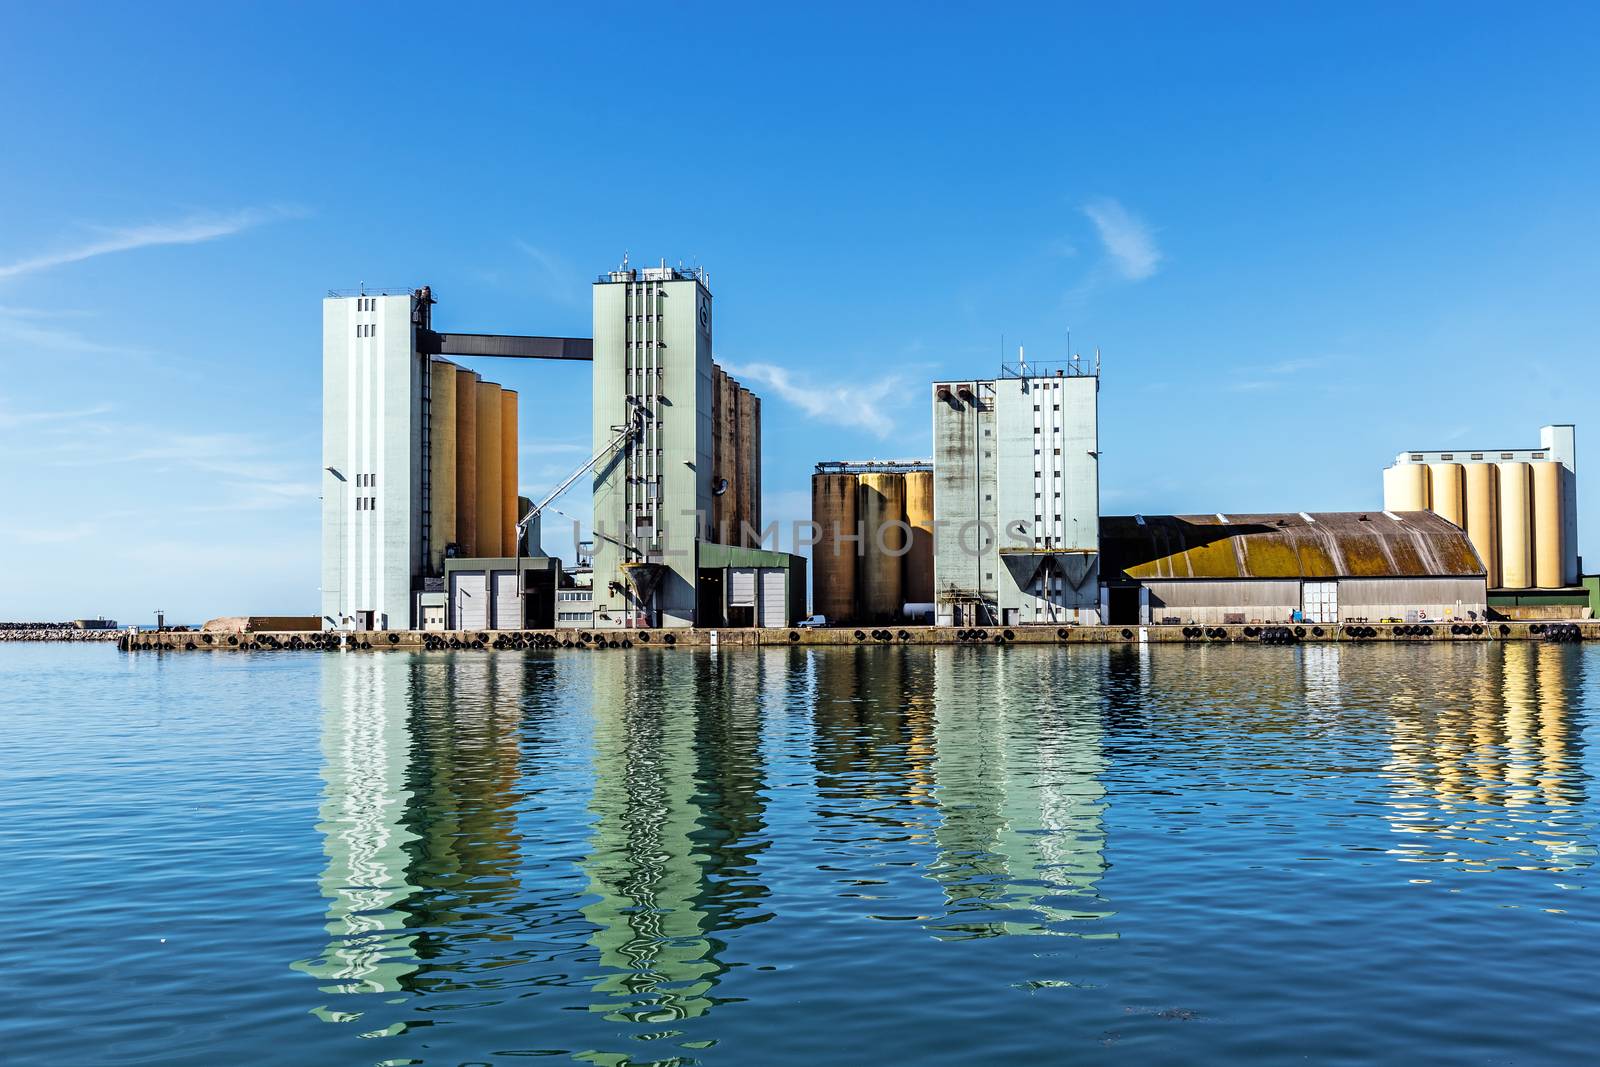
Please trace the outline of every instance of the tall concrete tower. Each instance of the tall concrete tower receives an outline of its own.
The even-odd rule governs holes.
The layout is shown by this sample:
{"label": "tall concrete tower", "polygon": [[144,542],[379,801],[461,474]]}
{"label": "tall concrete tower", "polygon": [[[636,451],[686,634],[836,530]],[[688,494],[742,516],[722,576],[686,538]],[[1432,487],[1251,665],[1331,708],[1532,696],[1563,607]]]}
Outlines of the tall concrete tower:
{"label": "tall concrete tower", "polygon": [[694,625],[696,602],[697,553],[703,524],[710,524],[714,492],[712,405],[713,385],[711,295],[703,271],[663,267],[617,270],[599,278],[594,289],[593,439],[597,452],[636,417],[642,431],[598,465],[593,476],[595,625],[598,629]]}
{"label": "tall concrete tower", "polygon": [[426,561],[425,380],[429,373],[428,356],[418,350],[418,326],[426,327],[426,293],[421,291],[382,291],[372,294],[330,295],[324,302],[322,526],[321,613],[327,626],[401,630],[412,625],[413,575],[421,573]]}

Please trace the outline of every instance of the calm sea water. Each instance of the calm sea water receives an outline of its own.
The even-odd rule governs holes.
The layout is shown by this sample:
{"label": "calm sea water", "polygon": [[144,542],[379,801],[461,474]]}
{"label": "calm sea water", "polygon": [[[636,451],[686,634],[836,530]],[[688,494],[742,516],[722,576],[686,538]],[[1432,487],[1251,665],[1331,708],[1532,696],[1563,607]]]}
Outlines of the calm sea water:
{"label": "calm sea water", "polygon": [[0,1056],[14,1063],[461,1064],[545,1057],[596,1064],[722,1064],[1083,1062],[1592,1063],[1600,1040],[1600,880],[1596,876],[1600,647],[1477,644],[1341,648],[888,648],[707,653],[122,655],[107,647],[0,647],[0,826],[4,852]]}

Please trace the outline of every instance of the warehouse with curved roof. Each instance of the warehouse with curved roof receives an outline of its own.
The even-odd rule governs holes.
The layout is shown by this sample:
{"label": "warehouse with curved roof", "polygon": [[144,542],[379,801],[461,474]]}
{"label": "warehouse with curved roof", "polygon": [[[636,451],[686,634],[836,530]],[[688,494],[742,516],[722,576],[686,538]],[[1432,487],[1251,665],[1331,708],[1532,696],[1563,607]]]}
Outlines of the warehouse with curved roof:
{"label": "warehouse with curved roof", "polygon": [[1103,618],[1112,623],[1285,623],[1298,620],[1332,624],[1351,621],[1480,619],[1486,617],[1486,570],[1464,530],[1433,512],[1379,512],[1101,517],[1100,529]]}

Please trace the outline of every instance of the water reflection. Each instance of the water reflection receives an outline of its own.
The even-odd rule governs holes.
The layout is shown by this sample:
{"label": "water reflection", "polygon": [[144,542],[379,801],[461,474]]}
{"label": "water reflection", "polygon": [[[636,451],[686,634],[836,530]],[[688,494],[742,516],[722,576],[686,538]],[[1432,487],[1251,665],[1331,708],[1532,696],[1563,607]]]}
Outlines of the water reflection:
{"label": "water reflection", "polygon": [[[990,982],[1034,991],[1080,975],[1060,961],[1117,949],[1037,940],[1057,936],[1111,942],[1175,915],[1216,917],[1175,887],[1186,877],[1253,908],[1261,874],[1354,856],[1396,884],[1394,859],[1428,880],[1463,872],[1552,871],[1557,894],[1592,862],[1594,836],[1580,734],[1586,651],[1568,646],[1482,644],[1431,648],[780,648],[713,655],[652,650],[579,655],[341,656],[321,660],[325,946],[295,966],[318,979],[319,1015],[432,1062],[466,1060],[487,1049],[568,1056],[592,1063],[690,1062],[753,1017],[772,1020],[760,992],[782,981],[850,984],[869,1002],[888,979],[854,967],[951,968],[986,959]],[[1271,892],[1302,891],[1280,879]]]}
{"label": "water reflection", "polygon": [[[945,891],[946,914],[928,925],[944,937],[981,937],[1007,934],[1115,935],[1093,923],[1112,914],[1096,887],[1105,870],[1105,789],[1099,777],[1106,768],[1101,746],[1107,677],[1099,663],[1059,657],[995,657],[975,649],[940,649],[934,656],[934,776],[940,820],[935,835],[939,852],[928,873]],[[1071,684],[1061,684],[1063,667],[1071,672]]]}
{"label": "water reflection", "polygon": [[1502,645],[1474,645],[1450,651],[1468,668],[1397,676],[1390,704],[1391,757],[1384,770],[1393,791],[1391,822],[1395,833],[1410,839],[1389,850],[1404,861],[1447,864],[1458,870],[1481,871],[1503,867],[1560,872],[1590,863],[1595,851],[1588,824],[1575,818],[1575,810],[1586,799],[1573,697],[1583,691],[1583,651],[1570,646],[1510,643]]}
{"label": "water reflection", "polygon": [[319,979],[321,992],[341,996],[340,1007],[319,1007],[318,1012],[333,1022],[360,1019],[362,995],[395,993],[415,970],[412,935],[407,932],[403,905],[416,889],[406,878],[410,859],[406,848],[416,837],[406,826],[406,811],[411,795],[406,787],[411,757],[402,697],[407,679],[399,662],[366,656],[342,670],[322,674],[322,740],[324,793],[318,826],[327,863],[319,884],[328,902],[326,928],[330,941],[320,956],[294,965]]}

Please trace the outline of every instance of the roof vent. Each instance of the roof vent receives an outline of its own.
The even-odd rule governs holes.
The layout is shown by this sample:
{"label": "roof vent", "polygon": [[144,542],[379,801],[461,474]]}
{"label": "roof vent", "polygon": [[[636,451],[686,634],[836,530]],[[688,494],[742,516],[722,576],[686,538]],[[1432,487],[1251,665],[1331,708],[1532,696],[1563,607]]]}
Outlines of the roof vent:
{"label": "roof vent", "polygon": [[1309,524],[1314,524],[1316,521],[1310,513],[1309,513],[1303,511],[1298,514]]}
{"label": "roof vent", "polygon": [[1358,517],[1358,521],[1365,522],[1371,521],[1369,515],[1365,514],[1360,514]]}
{"label": "roof vent", "polygon": [[1224,524],[1228,522],[1227,516],[1222,513],[1216,513],[1215,516],[1219,523],[1224,523]]}
{"label": "roof vent", "polygon": [[1400,516],[1390,511],[1385,510],[1383,514],[1397,523],[1399,523],[1403,521]]}
{"label": "roof vent", "polygon": [[1144,516],[1141,514],[1136,514],[1135,519],[1137,525],[1142,527],[1146,525]]}

